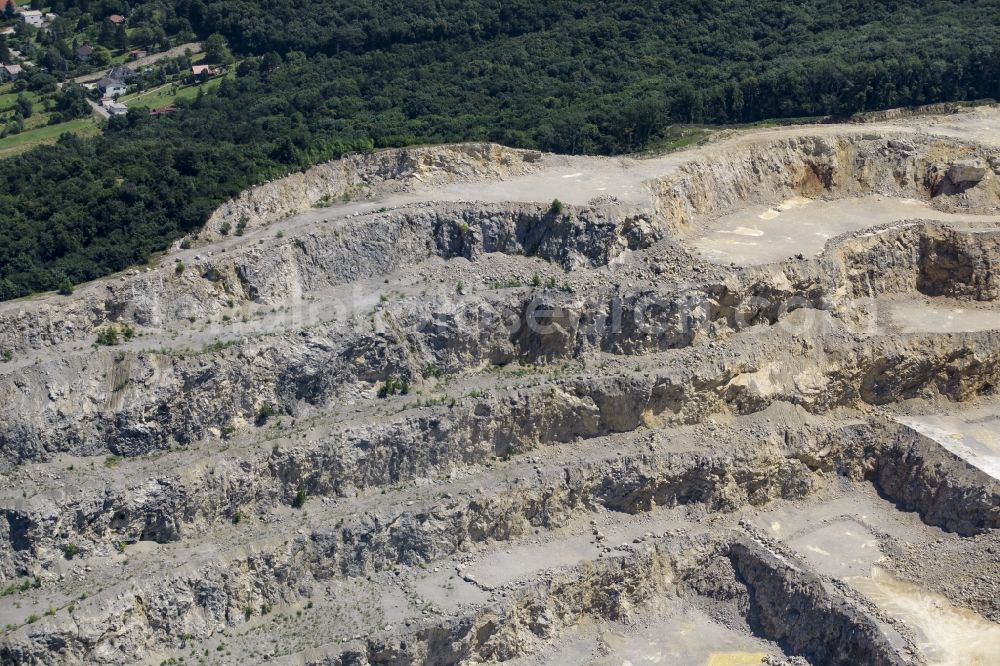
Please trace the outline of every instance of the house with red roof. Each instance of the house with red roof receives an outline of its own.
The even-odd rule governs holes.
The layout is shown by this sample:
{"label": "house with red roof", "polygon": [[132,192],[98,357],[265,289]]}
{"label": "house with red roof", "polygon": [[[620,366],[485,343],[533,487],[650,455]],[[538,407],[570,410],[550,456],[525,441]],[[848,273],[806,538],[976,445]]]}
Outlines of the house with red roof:
{"label": "house with red roof", "polygon": [[208,77],[215,76],[219,70],[209,65],[193,65],[191,68],[192,75],[196,77],[203,75]]}

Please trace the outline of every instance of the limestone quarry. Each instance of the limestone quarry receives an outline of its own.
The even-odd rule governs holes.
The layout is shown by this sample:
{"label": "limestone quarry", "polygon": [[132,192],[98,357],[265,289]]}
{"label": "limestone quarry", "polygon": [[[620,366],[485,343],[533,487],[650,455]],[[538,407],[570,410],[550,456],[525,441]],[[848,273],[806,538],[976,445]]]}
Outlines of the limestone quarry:
{"label": "limestone quarry", "polygon": [[720,132],[696,148],[644,159],[559,156],[481,144],[415,148],[355,155],[249,190],[220,208],[202,229],[150,265],[77,288],[73,296],[45,295],[0,304],[0,664],[411,664],[954,665],[995,664],[1000,640],[1000,110],[984,107],[935,115],[893,116],[862,122]]}

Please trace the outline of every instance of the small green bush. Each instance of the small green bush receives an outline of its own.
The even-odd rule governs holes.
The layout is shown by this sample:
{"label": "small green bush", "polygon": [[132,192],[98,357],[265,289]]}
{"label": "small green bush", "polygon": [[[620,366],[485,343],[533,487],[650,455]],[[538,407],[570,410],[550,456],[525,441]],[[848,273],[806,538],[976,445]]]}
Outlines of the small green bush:
{"label": "small green bush", "polygon": [[392,395],[407,395],[411,389],[409,383],[405,380],[398,379],[394,377],[389,377],[380,388],[377,395],[381,398],[385,398]]}
{"label": "small green bush", "polygon": [[294,508],[302,508],[305,503],[307,496],[305,489],[301,485],[299,487],[294,498],[293,497],[292,506]]}
{"label": "small green bush", "polygon": [[555,215],[558,215],[562,213],[564,208],[564,204],[557,198],[552,201],[549,212]]}
{"label": "small green bush", "polygon": [[97,344],[107,346],[113,346],[119,344],[119,337],[117,329],[111,326],[98,330],[97,339]]}
{"label": "small green bush", "polygon": [[73,283],[68,277],[64,277],[59,283],[58,288],[58,293],[62,295],[70,295],[73,293],[74,287]]}
{"label": "small green bush", "polygon": [[175,272],[178,276],[179,275],[183,273],[185,269],[185,265],[182,261],[178,261],[175,266]]}
{"label": "small green bush", "polygon": [[275,415],[275,408],[268,402],[262,403],[257,412],[256,418],[256,422],[258,426],[262,425],[267,422],[268,419]]}
{"label": "small green bush", "polygon": [[74,544],[67,544],[63,549],[64,558],[67,560],[72,560],[80,552],[78,547]]}
{"label": "small green bush", "polygon": [[[113,346],[119,344],[122,337],[126,341],[133,339],[136,334],[135,329],[131,326],[126,324],[120,327],[112,325],[99,330],[98,329],[96,342],[100,345],[109,346]],[[119,361],[123,360],[125,354],[120,354],[120,358],[115,359]]]}

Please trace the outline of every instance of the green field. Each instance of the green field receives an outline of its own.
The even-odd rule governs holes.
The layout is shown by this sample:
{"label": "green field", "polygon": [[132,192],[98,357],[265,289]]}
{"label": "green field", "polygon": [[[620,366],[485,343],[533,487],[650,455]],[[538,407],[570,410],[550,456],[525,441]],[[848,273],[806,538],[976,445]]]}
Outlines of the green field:
{"label": "green field", "polygon": [[47,125],[26,131],[0,139],[0,158],[10,157],[39,145],[55,142],[62,133],[70,132],[83,136],[97,135],[100,131],[95,118],[88,117],[54,125]]}
{"label": "green field", "polygon": [[0,110],[11,107],[15,102],[19,95],[23,95],[35,104],[39,101],[39,97],[34,93],[27,91],[21,93],[13,92],[10,84],[0,87]]}
{"label": "green field", "polygon": [[170,83],[139,93],[123,96],[120,101],[130,106],[138,106],[150,108],[158,108],[167,106],[179,99],[193,99],[197,96],[199,87],[203,88],[205,93],[209,93],[219,86],[224,78],[236,76],[233,68],[226,75],[212,79],[201,85],[181,85],[174,96],[171,92],[174,84]]}
{"label": "green field", "polygon": [[34,113],[23,121],[24,131],[0,138],[0,159],[21,153],[35,146],[56,141],[62,132],[70,132],[85,136],[97,134],[99,130],[95,118],[89,117],[55,125],[49,125],[50,114],[44,110],[43,97],[31,91],[13,92],[13,84],[8,83],[0,87],[0,111],[4,112],[0,120],[0,125],[5,125],[14,118],[11,110],[18,97],[23,95],[34,104]]}

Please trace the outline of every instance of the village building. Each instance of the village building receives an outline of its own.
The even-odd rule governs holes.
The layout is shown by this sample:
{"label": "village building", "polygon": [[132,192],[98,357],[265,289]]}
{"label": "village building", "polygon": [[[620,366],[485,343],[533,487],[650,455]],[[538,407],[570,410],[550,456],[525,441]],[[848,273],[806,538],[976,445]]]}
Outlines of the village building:
{"label": "village building", "polygon": [[202,76],[210,77],[217,75],[219,70],[209,65],[193,65],[191,68],[191,72],[195,77]]}
{"label": "village building", "polygon": [[110,79],[126,82],[130,82],[138,76],[137,72],[133,69],[125,65],[118,65],[106,71],[106,77]]}
{"label": "village building", "polygon": [[9,81],[17,79],[22,74],[22,66],[17,64],[1,65],[0,68],[0,80]]}
{"label": "village building", "polygon": [[85,44],[75,49],[75,54],[78,60],[82,62],[87,62],[90,58],[94,51],[94,48],[89,44]]}
{"label": "village building", "polygon": [[103,107],[112,115],[124,115],[127,113],[128,109],[127,105],[123,103],[112,100],[103,100]]}
{"label": "village building", "polygon": [[127,87],[126,83],[120,80],[104,77],[97,84],[97,91],[104,97],[114,97],[125,94],[127,91]]}
{"label": "village building", "polygon": [[42,12],[37,10],[19,10],[22,21],[36,28],[42,28],[45,24],[45,18]]}

